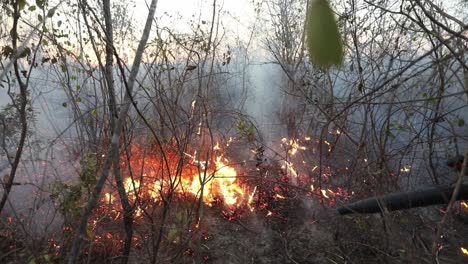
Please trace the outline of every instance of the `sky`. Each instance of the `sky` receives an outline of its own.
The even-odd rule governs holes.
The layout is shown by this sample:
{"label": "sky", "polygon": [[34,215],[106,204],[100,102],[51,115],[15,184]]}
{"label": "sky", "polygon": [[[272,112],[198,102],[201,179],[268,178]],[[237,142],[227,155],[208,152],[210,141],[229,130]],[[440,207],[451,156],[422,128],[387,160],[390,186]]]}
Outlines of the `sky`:
{"label": "sky", "polygon": [[[179,15],[184,19],[192,18],[192,16],[199,17],[205,20],[211,20],[213,1],[211,0],[159,0],[155,15],[160,16],[166,13],[174,16]],[[225,26],[235,29],[249,26],[254,16],[254,8],[252,4],[253,0],[216,0],[217,9],[223,13],[221,20],[226,22]],[[135,8],[135,12],[137,13],[136,20],[143,24],[145,20],[150,0],[134,0],[136,5]],[[187,24],[181,23],[172,24],[170,26],[177,30],[188,30],[189,28]]]}

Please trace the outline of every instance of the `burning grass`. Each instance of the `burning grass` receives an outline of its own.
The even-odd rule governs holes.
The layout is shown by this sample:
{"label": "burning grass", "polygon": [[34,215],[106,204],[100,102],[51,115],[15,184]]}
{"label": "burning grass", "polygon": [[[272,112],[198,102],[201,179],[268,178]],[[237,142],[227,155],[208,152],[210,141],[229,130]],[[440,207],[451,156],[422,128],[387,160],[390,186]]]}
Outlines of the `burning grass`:
{"label": "burning grass", "polygon": [[[203,147],[187,146],[178,149],[175,144],[148,147],[142,144],[132,144],[122,153],[120,167],[123,177],[123,185],[128,196],[134,223],[130,258],[133,263],[319,263],[339,263],[348,260],[390,259],[396,263],[419,253],[412,251],[400,251],[411,247],[406,237],[394,235],[391,243],[386,244],[390,222],[398,232],[414,232],[411,224],[419,222],[417,213],[394,214],[382,231],[381,220],[374,217],[338,217],[330,208],[338,202],[350,199],[351,195],[344,187],[336,186],[337,176],[333,167],[320,163],[316,156],[320,142],[306,136],[302,139],[281,139],[276,150],[253,146],[248,157],[237,154],[231,147],[245,151],[247,144],[233,139]],[[114,179],[108,182],[99,204],[89,221],[85,239],[86,243],[81,256],[82,261],[90,263],[117,263],[121,255],[126,235],[122,226],[124,212]],[[73,206],[80,208],[87,198],[84,186],[75,193],[73,186],[67,189],[70,194],[54,198],[61,213],[68,213],[67,220],[61,230],[47,239],[40,250],[32,254],[26,245],[15,244],[14,233],[2,233],[0,244],[3,250],[27,252],[40,262],[46,258],[54,263],[63,261],[70,247],[70,240],[75,234],[74,228],[79,215],[69,212]],[[2,258],[8,263],[23,258],[10,254],[3,254]],[[465,210],[466,203],[460,202],[460,210]],[[427,237],[418,237],[420,241],[430,241]],[[458,249],[458,255],[466,254]]]}
{"label": "burning grass", "polygon": [[[158,250],[165,252],[170,256],[177,255],[182,258],[201,255],[200,248],[194,246],[195,242],[201,243],[207,239],[202,235],[210,231],[206,226],[207,222],[217,222],[216,217],[235,224],[238,228],[251,233],[261,233],[257,227],[248,227],[253,217],[263,224],[275,222],[285,224],[292,220],[291,206],[295,203],[300,203],[303,198],[313,199],[326,206],[333,205],[337,199],[346,199],[350,197],[340,188],[332,189],[327,179],[333,174],[329,167],[322,171],[324,177],[320,180],[313,175],[317,165],[310,165],[296,156],[300,152],[308,149],[298,140],[281,140],[281,146],[287,157],[272,162],[259,158],[257,150],[252,152],[255,156],[254,162],[229,160],[226,156],[228,146],[232,144],[232,139],[223,145],[216,143],[208,150],[178,150],[173,146],[165,144],[163,151],[156,148],[149,150],[135,144],[122,156],[121,168],[125,175],[124,186],[133,208],[135,222],[134,249],[145,251],[149,259],[155,246],[154,238],[159,232],[163,232],[163,242]],[[119,248],[115,241],[123,242],[123,234],[118,232],[119,227],[114,231],[108,229],[114,222],[121,219],[124,212],[115,186],[109,185],[101,200],[101,206],[96,209],[94,217],[90,222],[89,240],[96,244],[105,245],[110,242],[109,248]],[[170,204],[167,220],[161,223],[160,216],[164,214],[165,204]],[[327,186],[327,188],[314,187],[314,185]]]}

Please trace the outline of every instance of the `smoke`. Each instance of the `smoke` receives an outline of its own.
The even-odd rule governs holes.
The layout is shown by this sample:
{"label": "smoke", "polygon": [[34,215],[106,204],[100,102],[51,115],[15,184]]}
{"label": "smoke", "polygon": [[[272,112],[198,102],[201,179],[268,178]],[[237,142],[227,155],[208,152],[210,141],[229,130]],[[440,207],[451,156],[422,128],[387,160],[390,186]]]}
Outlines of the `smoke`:
{"label": "smoke", "polygon": [[249,96],[246,102],[245,109],[246,113],[253,117],[260,132],[265,142],[270,142],[273,140],[278,140],[283,129],[279,119],[279,115],[281,108],[281,99],[283,95],[283,91],[281,86],[281,82],[283,75],[281,67],[278,64],[258,62],[248,66],[248,73],[251,86],[249,88]]}

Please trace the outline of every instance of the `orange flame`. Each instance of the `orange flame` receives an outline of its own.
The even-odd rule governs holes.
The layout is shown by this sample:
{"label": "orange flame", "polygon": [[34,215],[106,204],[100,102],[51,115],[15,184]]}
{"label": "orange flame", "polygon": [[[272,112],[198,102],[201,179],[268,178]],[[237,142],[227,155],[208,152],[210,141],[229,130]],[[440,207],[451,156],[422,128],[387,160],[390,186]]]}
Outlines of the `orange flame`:
{"label": "orange flame", "polygon": [[[229,207],[238,207],[249,199],[246,195],[244,190],[237,179],[237,173],[235,169],[228,165],[229,161],[221,155],[215,157],[213,161],[207,160],[198,161],[196,152],[192,155],[184,153],[182,157],[177,152],[173,151],[169,148],[164,151],[168,164],[165,165],[161,164],[163,159],[158,155],[145,153],[137,146],[132,146],[133,151],[129,164],[122,163],[123,166],[129,166],[134,169],[142,167],[140,163],[144,162],[143,171],[140,172],[141,177],[127,178],[124,181],[124,187],[131,201],[135,201],[138,196],[146,201],[161,201],[161,194],[171,189],[176,193],[185,194],[192,194],[201,197],[204,203],[210,205],[215,201],[220,200]],[[175,174],[180,160],[184,160],[186,164],[179,175],[162,178],[161,171],[165,170],[163,174]],[[109,192],[104,195],[102,201],[106,203],[110,203],[115,201],[113,194]],[[142,208],[137,208],[135,212],[136,216],[141,216],[143,212]],[[221,148],[218,142],[213,149],[219,152]],[[169,167],[170,173],[166,172]]]}
{"label": "orange flame", "polygon": [[290,147],[289,148],[288,153],[292,155],[293,156],[300,150],[306,150],[307,148],[303,146],[301,146],[299,140],[293,139],[282,138],[281,142],[285,145]]}
{"label": "orange flame", "polygon": [[[203,196],[202,198],[205,203],[209,204],[214,201],[217,197],[221,197],[224,203],[230,206],[236,205],[244,196],[245,192],[236,182],[237,173],[235,169],[225,164],[222,160],[223,158],[220,156],[216,158],[215,163],[216,167],[214,171],[210,173],[207,173],[208,179],[206,179],[203,175],[191,177],[192,179],[191,183],[187,182],[187,189],[196,194],[200,194],[203,188]],[[207,192],[205,195],[205,189]]]}
{"label": "orange flame", "polygon": [[104,201],[107,203],[112,203],[114,200],[113,195],[110,193],[106,193],[105,196]]}

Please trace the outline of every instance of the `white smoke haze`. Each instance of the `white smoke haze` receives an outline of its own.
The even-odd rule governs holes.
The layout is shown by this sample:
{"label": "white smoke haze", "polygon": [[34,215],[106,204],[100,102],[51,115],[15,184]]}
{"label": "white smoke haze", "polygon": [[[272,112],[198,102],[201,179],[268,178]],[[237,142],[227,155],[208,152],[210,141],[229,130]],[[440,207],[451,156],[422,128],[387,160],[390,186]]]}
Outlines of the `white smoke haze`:
{"label": "white smoke haze", "polygon": [[[152,136],[155,130],[164,145],[187,139],[190,152],[182,148],[181,154],[204,170],[203,156],[215,153],[215,143],[232,146],[225,151],[227,167],[234,167],[241,181],[244,176],[249,196],[261,195],[258,190],[263,190],[285,218],[275,217],[274,205],[256,203],[253,210],[248,203],[244,214],[238,218],[217,207],[197,207],[194,198],[173,198],[179,202],[168,215],[172,224],[164,225],[167,255],[175,254],[170,247],[182,242],[182,229],[189,227],[191,233],[203,218],[202,226],[219,226],[219,236],[206,240],[206,247],[218,244],[229,253],[213,253],[217,262],[224,258],[232,263],[282,261],[300,263],[309,257],[280,254],[306,246],[308,250],[320,248],[321,252],[335,252],[333,247],[348,250],[346,242],[337,246],[332,224],[350,230],[360,225],[359,237],[375,227],[366,226],[371,220],[322,220],[334,214],[334,207],[356,197],[360,199],[396,191],[417,190],[438,184],[452,184],[457,173],[446,165],[447,159],[463,152],[467,144],[467,102],[466,37],[448,43],[454,52],[442,45],[420,60],[439,41],[417,30],[406,29],[404,16],[390,14],[362,0],[353,24],[345,16],[354,12],[349,3],[333,1],[346,42],[346,58],[341,67],[324,70],[309,63],[306,50],[300,51],[301,34],[290,33],[291,39],[277,39],[284,31],[274,31],[283,15],[278,6],[305,6],[306,0],[288,1],[216,1],[215,18],[213,22],[213,1],[161,1],[158,5],[154,28],[147,46],[133,96],[140,113],[131,107],[125,125],[125,142],[132,140],[156,152],[158,145]],[[28,133],[25,147],[9,198],[0,218],[20,220],[22,232],[41,241],[64,234],[64,225],[77,222],[78,207],[64,213],[65,201],[73,200],[74,186],[81,186],[87,166],[102,166],[110,144],[108,92],[104,74],[99,67],[98,58],[105,64],[105,51],[98,23],[89,15],[93,37],[89,39],[82,18],[78,22],[64,1],[51,29],[62,30],[56,21],[60,19],[75,34],[54,43],[48,37],[49,46],[39,49],[34,70],[23,58],[21,67],[31,74],[29,78]],[[0,90],[0,127],[14,132],[0,131],[0,183],[10,171],[20,131],[19,115],[12,110],[9,92],[19,93],[13,70],[5,68],[9,61],[1,56],[3,81]],[[145,1],[114,2],[116,50],[124,64],[125,79],[129,76],[135,49],[148,11]],[[119,111],[126,93],[121,70],[114,60],[113,73]],[[58,63],[43,62],[43,58],[69,47],[65,65],[57,56]],[[466,12],[448,4],[447,13],[465,15],[460,19],[466,23]],[[120,152],[124,176],[128,176],[126,153]],[[116,199],[114,174],[110,173],[105,188],[113,188]],[[290,8],[287,14],[303,18],[304,10]],[[430,211],[421,211],[422,216],[429,216],[436,223],[441,217]],[[93,55],[91,39],[98,42],[100,57]],[[237,250],[248,252],[240,257],[227,250],[232,244]],[[80,195],[90,195],[93,188],[79,188]],[[97,157],[99,165],[86,163],[90,157]],[[90,1],[93,8],[101,11],[101,3]],[[447,243],[449,248],[459,248],[461,242]],[[211,51],[207,49],[209,35],[213,38]],[[266,254],[270,259],[260,260],[256,254]],[[12,26],[5,22],[0,34]],[[6,37],[1,37],[0,47],[5,45]],[[313,241],[307,241],[313,234],[319,237]],[[140,114],[150,122],[150,130]],[[201,147],[212,144],[209,152]],[[374,17],[382,13],[381,20]]]}

